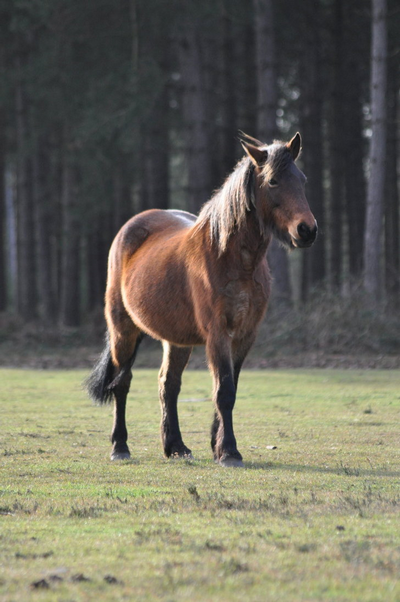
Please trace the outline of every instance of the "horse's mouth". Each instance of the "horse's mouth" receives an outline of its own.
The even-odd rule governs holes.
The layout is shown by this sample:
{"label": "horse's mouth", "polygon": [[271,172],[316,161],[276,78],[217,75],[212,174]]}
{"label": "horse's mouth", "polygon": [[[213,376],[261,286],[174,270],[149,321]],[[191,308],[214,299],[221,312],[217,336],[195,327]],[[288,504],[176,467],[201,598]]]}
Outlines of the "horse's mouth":
{"label": "horse's mouth", "polygon": [[297,249],[295,248],[303,249],[310,248],[314,243],[316,239],[316,235],[313,237],[311,237],[307,240],[302,239],[292,236],[289,231],[284,232],[276,230],[275,234],[278,239],[283,246],[290,250]]}
{"label": "horse's mouth", "polygon": [[305,241],[291,237],[291,244],[292,248],[298,248],[302,249],[309,248],[314,244],[315,240],[315,237],[313,240]]}

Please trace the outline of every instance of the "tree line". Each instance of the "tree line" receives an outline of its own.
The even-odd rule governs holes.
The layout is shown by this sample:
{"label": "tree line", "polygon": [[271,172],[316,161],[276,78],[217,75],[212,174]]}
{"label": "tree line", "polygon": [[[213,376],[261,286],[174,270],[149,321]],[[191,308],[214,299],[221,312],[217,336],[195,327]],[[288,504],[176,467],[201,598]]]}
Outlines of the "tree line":
{"label": "tree line", "polygon": [[144,209],[176,207],[196,212],[232,169],[242,152],[236,135],[239,129],[264,141],[289,138],[299,129],[303,140],[301,166],[308,178],[307,195],[321,233],[313,248],[290,258],[277,244],[270,251],[276,302],[285,305],[308,299],[314,290],[325,285],[338,292],[362,280],[371,297],[399,295],[399,62],[400,16],[394,0],[256,0],[1,0],[0,11],[0,311],[16,310],[25,321],[40,319],[48,323],[76,326],[103,303],[108,248],[119,227],[133,214]]}

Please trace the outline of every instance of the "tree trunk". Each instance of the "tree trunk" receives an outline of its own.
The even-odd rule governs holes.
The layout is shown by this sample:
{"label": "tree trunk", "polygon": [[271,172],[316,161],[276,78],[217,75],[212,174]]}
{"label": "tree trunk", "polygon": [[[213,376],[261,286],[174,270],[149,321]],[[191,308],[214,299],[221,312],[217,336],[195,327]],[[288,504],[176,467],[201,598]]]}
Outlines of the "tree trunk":
{"label": "tree trunk", "polygon": [[[257,138],[270,144],[277,135],[276,113],[277,103],[277,89],[276,56],[272,0],[254,0],[257,82]],[[288,257],[286,252],[274,239],[268,253],[270,266],[274,281],[273,292],[278,304],[282,306],[290,305],[292,300],[292,292],[290,278]]]}
{"label": "tree trunk", "polygon": [[235,64],[235,60],[233,48],[232,25],[228,11],[228,7],[227,0],[222,0],[220,20],[221,25],[220,48],[220,72],[219,76],[221,105],[221,115],[219,125],[219,136],[220,144],[218,181],[220,185],[232,170],[236,161],[236,151],[235,138],[237,134],[236,119],[236,93],[234,80]]}
{"label": "tree trunk", "polygon": [[[158,83],[143,123],[142,128],[143,147],[141,157],[142,166],[141,183],[141,210],[152,208],[167,209],[169,205],[169,161],[170,155],[169,132],[169,84],[170,62],[170,38],[164,32],[160,32],[158,43],[158,55],[157,65],[159,70]],[[150,54],[152,48],[146,48],[146,39],[143,43],[144,48],[143,52]]]}
{"label": "tree trunk", "polygon": [[34,206],[32,174],[32,163],[28,153],[27,128],[27,110],[25,93],[21,79],[21,63],[18,57],[17,66],[18,80],[16,86],[16,117],[17,139],[17,194],[18,214],[17,219],[18,227],[18,310],[22,318],[27,321],[33,320],[37,314],[36,309],[37,300],[35,250],[35,237]]}
{"label": "tree trunk", "polygon": [[[214,29],[205,27],[198,35],[198,39],[200,62],[202,72],[201,77],[203,90],[202,94],[205,110],[206,138],[207,150],[207,159],[209,166],[209,190],[207,196],[207,201],[212,191],[220,187],[224,178],[222,163],[222,140],[220,136],[220,126],[222,119],[222,109],[223,101],[222,97],[223,79],[223,51],[222,47],[224,35],[222,25],[216,36]],[[216,19],[220,16],[218,9],[216,9]],[[203,13],[202,19],[206,18]]]}
{"label": "tree trunk", "polygon": [[186,156],[188,171],[188,210],[197,213],[204,202],[210,197],[211,187],[211,171],[208,150],[208,129],[206,105],[199,37],[193,22],[194,16],[188,15],[186,19],[186,24],[178,41],[178,51],[182,85],[182,103],[186,148]]}
{"label": "tree trunk", "polygon": [[400,115],[399,106],[399,71],[396,56],[396,61],[389,62],[390,74],[388,82],[387,147],[385,201],[385,279],[386,291],[393,306],[397,308],[398,296],[400,289],[400,268],[399,219],[399,190],[398,186],[400,175],[398,166],[399,124]]}
{"label": "tree trunk", "polygon": [[262,140],[270,144],[277,133],[276,115],[277,101],[277,78],[276,57],[274,23],[273,4],[273,0],[254,0],[255,35],[256,45],[257,79],[257,132],[258,136],[263,136]]}
{"label": "tree trunk", "polygon": [[331,284],[338,289],[342,283],[343,261],[343,206],[344,182],[343,178],[344,170],[344,157],[345,149],[343,141],[342,111],[343,77],[343,0],[335,0],[333,20],[334,29],[333,58],[333,65],[331,85],[331,98],[329,128],[330,152],[330,238],[331,242],[330,265],[330,274]]}
{"label": "tree trunk", "polygon": [[364,286],[371,300],[376,301],[379,297],[380,288],[382,284],[380,279],[382,248],[382,221],[384,202],[384,191],[386,144],[386,72],[387,50],[387,28],[386,24],[387,14],[386,0],[372,0],[372,33],[371,56],[371,80],[370,84],[371,102],[371,120],[372,132],[369,157],[369,164],[370,172],[367,190],[366,225],[365,230],[364,263]]}
{"label": "tree trunk", "polygon": [[61,273],[61,298],[60,321],[62,325],[75,327],[79,325],[80,321],[80,244],[79,221],[77,214],[76,200],[75,169],[67,149],[63,150],[62,179],[62,250]]}
{"label": "tree trunk", "polygon": [[[6,230],[6,180],[5,176],[6,164],[6,112],[3,104],[4,100],[0,100],[0,105],[0,312],[5,311],[8,305],[7,284],[7,270],[6,263],[7,259],[6,246],[7,241]],[[6,65],[5,58],[6,44],[3,39],[0,43],[0,76],[1,80],[0,89],[1,97],[5,97],[5,88],[4,84],[6,72]]]}
{"label": "tree trunk", "polygon": [[366,192],[364,166],[363,164],[364,156],[363,117],[363,72],[364,66],[359,57],[364,48],[356,45],[354,38],[354,22],[360,18],[362,0],[359,2],[344,3],[344,32],[345,64],[341,99],[342,109],[341,113],[342,125],[345,140],[343,148],[345,148],[344,175],[345,194],[349,263],[349,272],[352,279],[358,279],[362,274],[365,218],[365,198]]}
{"label": "tree trunk", "polygon": [[238,101],[237,112],[237,117],[239,129],[255,137],[257,129],[257,79],[255,53],[255,45],[254,24],[252,20],[248,19],[244,24],[244,30],[240,35],[235,38],[236,63],[240,69],[239,75],[236,79],[235,84]]}
{"label": "tree trunk", "polygon": [[[304,170],[308,179],[306,191],[310,206],[317,220],[320,232],[325,233],[325,216],[323,178],[323,146],[322,115],[323,101],[322,94],[323,86],[321,65],[322,59],[322,52],[320,35],[321,21],[320,6],[318,1],[311,0],[309,4],[310,18],[307,22],[308,33],[305,37],[304,50],[300,66],[302,75],[301,80],[301,122],[303,143],[305,150],[302,160],[304,164]],[[305,251],[302,255],[303,264],[302,269],[301,295],[303,300],[307,300],[311,287],[324,280],[326,273],[325,261],[326,257],[325,247],[327,238],[322,234],[317,239],[311,250]]]}
{"label": "tree trunk", "polygon": [[166,209],[169,207],[169,139],[168,116],[168,92],[166,82],[159,93],[158,97],[155,101],[143,131],[144,146],[142,156],[142,166],[141,183],[142,187],[141,200],[141,210],[153,208]]}
{"label": "tree trunk", "polygon": [[6,201],[5,196],[5,163],[6,147],[5,143],[6,139],[5,134],[5,117],[3,108],[0,105],[0,312],[7,310],[7,286],[6,263],[6,209],[5,205]]}
{"label": "tree trunk", "polygon": [[14,162],[7,170],[5,177],[5,212],[7,251],[7,269],[9,289],[9,305],[17,310],[17,305],[18,293],[17,289],[18,285],[18,246],[17,241],[18,237],[17,228],[17,214],[16,179],[17,166]]}
{"label": "tree trunk", "polygon": [[88,288],[87,295],[87,310],[91,312],[103,307],[106,281],[107,263],[107,255],[108,249],[102,235],[101,226],[86,237],[86,253],[87,275],[87,284]]}
{"label": "tree trunk", "polygon": [[54,207],[55,199],[51,198],[49,181],[51,172],[49,156],[49,142],[47,137],[40,139],[34,158],[34,188],[36,216],[37,248],[37,264],[39,292],[38,298],[41,316],[44,321],[50,324],[54,324],[57,317],[57,298],[55,282],[53,278],[55,254],[52,243],[52,234],[54,233],[55,215]]}
{"label": "tree trunk", "polygon": [[128,174],[130,170],[127,168],[127,164],[132,161],[132,157],[127,157],[122,154],[119,154],[113,169],[112,179],[113,195],[113,235],[115,235],[126,221],[131,218],[133,213],[132,206],[131,190],[130,185],[131,183]]}

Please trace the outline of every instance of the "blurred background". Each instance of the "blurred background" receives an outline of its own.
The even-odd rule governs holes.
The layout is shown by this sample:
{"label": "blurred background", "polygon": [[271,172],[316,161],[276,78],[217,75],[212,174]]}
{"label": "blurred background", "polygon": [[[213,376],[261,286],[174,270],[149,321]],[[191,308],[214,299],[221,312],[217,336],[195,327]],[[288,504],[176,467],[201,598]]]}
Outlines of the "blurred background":
{"label": "blurred background", "polygon": [[287,140],[298,130],[303,138],[303,153],[298,163],[308,177],[307,196],[319,225],[319,238],[312,249],[289,254],[275,245],[269,254],[274,276],[273,316],[283,316],[284,330],[266,332],[261,340],[294,354],[313,349],[335,353],[400,354],[399,274],[399,159],[400,9],[397,0],[107,0],[1,0],[0,11],[0,343],[10,341],[17,331],[21,345],[27,345],[34,329],[72,336],[103,331],[102,311],[108,249],[118,229],[132,214],[150,208],[180,208],[196,212],[221,184],[243,153],[236,136],[239,129],[268,143],[277,138]]}

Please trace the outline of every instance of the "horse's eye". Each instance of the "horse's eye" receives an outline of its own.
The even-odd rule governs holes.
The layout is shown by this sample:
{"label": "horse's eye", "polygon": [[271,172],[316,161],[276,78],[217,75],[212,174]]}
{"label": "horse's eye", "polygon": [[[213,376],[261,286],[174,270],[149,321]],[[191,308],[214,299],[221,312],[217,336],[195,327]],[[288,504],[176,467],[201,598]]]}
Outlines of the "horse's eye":
{"label": "horse's eye", "polygon": [[269,186],[274,187],[278,186],[278,184],[277,180],[272,178],[268,182]]}

